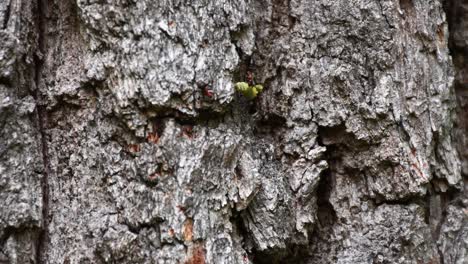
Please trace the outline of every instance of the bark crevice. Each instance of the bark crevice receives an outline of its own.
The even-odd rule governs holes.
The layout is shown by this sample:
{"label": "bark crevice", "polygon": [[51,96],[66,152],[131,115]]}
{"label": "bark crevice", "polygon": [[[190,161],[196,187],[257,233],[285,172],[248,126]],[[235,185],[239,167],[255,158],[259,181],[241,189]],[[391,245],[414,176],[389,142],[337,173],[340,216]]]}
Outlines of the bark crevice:
{"label": "bark crevice", "polygon": [[6,6],[5,15],[3,23],[3,29],[6,29],[7,28],[10,17],[11,7],[11,3],[8,3]]}
{"label": "bark crevice", "polygon": [[[458,244],[457,239],[452,240],[449,236],[450,234],[446,226],[452,226],[459,221],[462,223],[460,233],[466,228],[466,203],[468,199],[466,185],[468,177],[468,153],[467,148],[468,142],[467,138],[468,134],[468,54],[468,42],[465,37],[468,31],[468,3],[465,1],[449,0],[444,0],[443,5],[447,17],[449,37],[448,38],[448,46],[454,69],[455,78],[453,83],[456,99],[456,118],[454,124],[454,136],[461,164],[461,174],[463,178],[460,189],[450,188],[443,192],[439,190],[435,189],[439,205],[440,216],[434,231],[434,237],[439,240],[437,251],[439,255],[439,260],[441,264],[455,262],[461,255],[457,257],[457,248],[452,246]],[[457,210],[465,211],[464,220],[453,219],[454,208]]]}
{"label": "bark crevice", "polygon": [[49,239],[49,218],[50,214],[49,205],[49,178],[50,172],[48,142],[46,129],[47,125],[47,112],[45,104],[42,100],[41,88],[45,85],[45,81],[43,77],[46,51],[46,38],[47,30],[46,25],[48,17],[48,0],[37,0],[36,8],[37,38],[37,45],[34,57],[34,80],[35,90],[33,94],[36,102],[36,115],[40,138],[40,147],[42,156],[43,170],[41,181],[42,203],[42,228],[39,235],[36,247],[36,261],[40,264],[47,263],[47,251]]}

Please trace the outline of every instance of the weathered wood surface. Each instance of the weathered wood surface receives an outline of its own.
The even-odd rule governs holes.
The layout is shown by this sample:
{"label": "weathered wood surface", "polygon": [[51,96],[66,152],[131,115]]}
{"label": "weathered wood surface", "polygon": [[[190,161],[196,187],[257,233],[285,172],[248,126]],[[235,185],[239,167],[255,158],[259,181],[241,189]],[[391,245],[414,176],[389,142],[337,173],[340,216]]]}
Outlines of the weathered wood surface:
{"label": "weathered wood surface", "polygon": [[[468,175],[467,126],[468,56],[468,5],[462,1],[418,0],[315,0],[239,0],[193,1],[171,0],[1,0],[0,9],[0,263],[344,263],[468,263],[468,201],[465,183]],[[235,92],[234,83],[248,81],[250,73],[265,90],[252,101]]]}

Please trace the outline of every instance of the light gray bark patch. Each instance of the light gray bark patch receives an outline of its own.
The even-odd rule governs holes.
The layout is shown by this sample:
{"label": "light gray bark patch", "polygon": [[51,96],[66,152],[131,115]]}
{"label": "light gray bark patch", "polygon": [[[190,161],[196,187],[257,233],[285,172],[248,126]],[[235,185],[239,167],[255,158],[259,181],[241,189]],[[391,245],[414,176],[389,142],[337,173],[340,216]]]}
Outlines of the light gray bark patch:
{"label": "light gray bark patch", "polygon": [[0,258],[6,263],[32,263],[37,253],[37,243],[43,220],[42,210],[43,206],[41,183],[45,173],[42,155],[41,136],[36,122],[37,104],[33,97],[35,93],[33,59],[36,46],[34,39],[36,28],[32,26],[34,19],[34,3],[27,1],[5,1],[0,4],[2,21],[0,53],[0,166],[0,186],[1,192],[0,213]]}

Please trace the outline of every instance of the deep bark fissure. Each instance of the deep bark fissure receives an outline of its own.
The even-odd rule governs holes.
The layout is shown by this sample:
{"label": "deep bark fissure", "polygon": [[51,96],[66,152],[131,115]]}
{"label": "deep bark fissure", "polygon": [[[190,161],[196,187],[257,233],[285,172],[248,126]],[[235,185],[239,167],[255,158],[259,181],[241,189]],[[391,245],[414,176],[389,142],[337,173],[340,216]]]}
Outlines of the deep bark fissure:
{"label": "deep bark fissure", "polygon": [[22,232],[23,232],[27,229],[21,227],[15,228],[17,227],[8,226],[10,227],[6,227],[3,231],[3,233],[0,237],[0,245],[5,245],[5,244],[9,238],[15,234]]}
{"label": "deep bark fissure", "polygon": [[8,24],[8,22],[10,18],[11,7],[11,3],[7,4],[6,8],[5,15],[3,23],[3,29],[6,29]]}
{"label": "deep bark fissure", "polygon": [[[345,145],[342,141],[347,141],[343,138],[353,137],[345,131],[345,127],[341,124],[333,127],[325,127],[319,126],[317,141],[320,146],[325,146],[326,150],[322,157],[328,162],[328,167],[320,176],[320,180],[318,184],[316,192],[317,198],[317,205],[316,216],[317,222],[311,235],[310,236],[311,238],[309,242],[310,248],[310,254],[309,261],[317,261],[325,255],[332,255],[332,247],[325,242],[332,239],[334,226],[338,223],[337,213],[334,208],[330,198],[335,187],[335,183],[338,172],[336,172],[342,158],[343,150],[339,148]],[[319,247],[319,245],[327,245],[324,247]]]}
{"label": "deep bark fissure", "polygon": [[41,264],[43,263],[47,263],[46,257],[49,239],[49,185],[49,179],[50,169],[49,164],[47,135],[46,130],[47,118],[46,107],[42,101],[41,88],[44,84],[44,80],[42,75],[44,70],[44,63],[46,51],[46,26],[48,7],[48,0],[38,0],[36,8],[37,38],[37,45],[34,57],[34,78],[35,88],[34,95],[36,102],[36,114],[38,129],[39,129],[42,159],[43,165],[43,171],[41,180],[42,202],[42,228],[39,234],[36,247],[36,261]]}
{"label": "deep bark fissure", "polygon": [[[321,173],[319,183],[315,190],[317,198],[317,208],[314,216],[317,222],[315,226],[310,226],[308,230],[308,236],[309,240],[308,244],[298,244],[287,242],[285,248],[273,248],[261,251],[254,248],[251,254],[253,264],[279,263],[306,263],[313,258],[313,252],[310,251],[310,245],[323,236],[328,236],[332,226],[336,221],[336,214],[331,203],[329,201],[333,186],[333,173],[331,169],[327,169]],[[271,115],[268,119],[257,123],[257,128],[262,127],[267,129],[260,129],[262,137],[268,134],[274,134],[273,130],[267,130],[276,127],[285,127],[285,121],[283,117]],[[335,149],[333,146],[327,146],[327,150],[324,154],[324,158],[330,165],[338,158],[333,153]],[[323,146],[323,140],[320,135],[318,138],[319,145]],[[248,236],[247,232],[245,235]]]}
{"label": "deep bark fissure", "polygon": [[[454,87],[457,105],[455,127],[455,139],[462,167],[461,171],[462,177],[467,177],[467,172],[466,167],[468,156],[464,139],[467,135],[468,131],[468,121],[467,117],[468,109],[467,105],[468,99],[468,61],[465,59],[468,58],[468,46],[462,44],[467,43],[460,41],[460,34],[465,30],[463,22],[468,20],[468,5],[462,1],[452,0],[444,0],[443,5],[447,18],[449,36],[448,41],[449,52],[451,56],[455,73]],[[449,205],[454,203],[465,195],[466,191],[464,191],[462,185],[461,189],[450,188],[444,193],[440,193],[441,205],[441,213],[439,221],[434,231],[434,235],[436,239],[440,239],[442,234],[441,231],[442,226],[447,220],[447,210]],[[446,263],[445,258],[445,253],[439,244],[436,249],[439,256],[439,262],[442,264]]]}
{"label": "deep bark fissure", "polygon": [[[468,98],[468,62],[466,59],[468,56],[468,46],[465,46],[461,38],[463,30],[463,22],[468,19],[468,6],[461,1],[449,0],[444,1],[444,6],[447,17],[449,32],[449,41],[448,46],[452,59],[455,72],[454,88],[457,100],[457,120],[455,123],[456,129],[461,137],[464,137],[468,132],[468,121],[466,113],[468,112],[467,102]],[[467,162],[468,154],[464,150],[466,146],[463,142],[462,138],[457,137],[460,157],[462,164]],[[467,172],[466,168],[462,168],[462,175],[466,176]]]}
{"label": "deep bark fissure", "polygon": [[334,210],[332,205],[329,200],[332,189],[332,185],[333,177],[331,169],[327,169],[321,176],[317,189],[317,212],[318,228],[323,228],[331,226],[336,222],[336,213]]}
{"label": "deep bark fissure", "polygon": [[243,258],[253,259],[254,257],[251,252],[249,242],[249,234],[241,215],[246,210],[238,211],[233,210],[230,219],[230,221],[234,227],[235,232],[241,239],[241,245],[246,254]]}

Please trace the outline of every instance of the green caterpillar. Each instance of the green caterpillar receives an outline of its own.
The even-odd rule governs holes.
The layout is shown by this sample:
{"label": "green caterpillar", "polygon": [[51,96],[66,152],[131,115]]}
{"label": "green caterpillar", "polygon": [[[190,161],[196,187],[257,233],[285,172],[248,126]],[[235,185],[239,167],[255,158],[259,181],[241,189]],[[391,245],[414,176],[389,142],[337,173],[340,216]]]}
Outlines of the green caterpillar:
{"label": "green caterpillar", "polygon": [[255,98],[263,89],[263,87],[264,86],[260,85],[249,86],[249,84],[245,82],[239,82],[235,84],[235,87],[236,91],[240,92],[247,98],[251,100]]}

